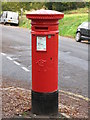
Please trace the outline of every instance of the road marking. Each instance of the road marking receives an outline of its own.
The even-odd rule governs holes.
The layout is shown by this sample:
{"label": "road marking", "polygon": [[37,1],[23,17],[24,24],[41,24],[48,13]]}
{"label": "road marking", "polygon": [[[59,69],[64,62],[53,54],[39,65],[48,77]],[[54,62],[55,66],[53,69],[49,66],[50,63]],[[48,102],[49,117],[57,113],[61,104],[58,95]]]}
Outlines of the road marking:
{"label": "road marking", "polygon": [[77,98],[71,96],[67,96],[70,98],[75,100],[80,101],[80,100],[81,99]]}
{"label": "road marking", "polygon": [[[25,67],[21,67],[24,71],[29,72],[31,70],[29,70]],[[16,65],[20,66],[20,63],[19,63],[15,61],[13,61]],[[10,60],[14,60],[10,57],[9,56],[5,57]],[[0,53],[5,56],[7,55],[4,53]]]}
{"label": "road marking", "polygon": [[21,67],[22,69],[28,72],[30,71],[26,68],[24,67],[23,67]]}
{"label": "road marking", "polygon": [[13,59],[7,56],[7,59],[12,60],[13,60]]}
{"label": "road marking", "polygon": [[21,64],[15,61],[13,61],[16,65],[20,65]]}
{"label": "road marking", "polygon": [[7,54],[4,53],[0,53],[5,56]]}
{"label": "road marking", "polygon": [[67,94],[61,93],[61,94],[66,96],[70,98],[75,100],[80,101],[80,99],[72,96],[70,96]]}
{"label": "road marking", "polygon": [[81,95],[80,95],[73,93],[61,90],[59,91],[61,92],[69,95],[73,95],[72,96],[80,98],[87,101],[90,101],[90,99]]}

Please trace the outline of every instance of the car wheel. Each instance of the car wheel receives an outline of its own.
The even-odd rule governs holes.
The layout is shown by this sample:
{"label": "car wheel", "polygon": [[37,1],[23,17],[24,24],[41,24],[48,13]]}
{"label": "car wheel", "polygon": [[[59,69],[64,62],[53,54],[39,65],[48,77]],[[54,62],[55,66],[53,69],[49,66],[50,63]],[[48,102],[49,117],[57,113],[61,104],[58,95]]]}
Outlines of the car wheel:
{"label": "car wheel", "polygon": [[13,26],[13,23],[10,23],[10,26]]}
{"label": "car wheel", "polygon": [[6,21],[4,19],[4,25],[6,25]]}
{"label": "car wheel", "polygon": [[76,42],[81,42],[81,36],[80,32],[77,32],[76,35],[76,40],[75,38]]}
{"label": "car wheel", "polygon": [[19,26],[19,22],[18,24],[15,24],[15,26]]}

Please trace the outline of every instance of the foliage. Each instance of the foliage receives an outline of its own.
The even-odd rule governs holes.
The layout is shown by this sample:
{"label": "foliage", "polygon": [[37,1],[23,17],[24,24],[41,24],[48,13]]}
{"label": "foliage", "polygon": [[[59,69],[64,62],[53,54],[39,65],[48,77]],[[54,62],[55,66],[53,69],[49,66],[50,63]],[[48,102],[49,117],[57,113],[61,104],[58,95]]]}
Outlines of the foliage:
{"label": "foliage", "polygon": [[89,8],[89,3],[87,2],[76,2],[78,3],[74,2],[2,2],[2,10],[5,11],[5,10],[18,11],[20,13],[22,7],[25,12],[25,10],[29,11],[33,9],[35,9],[35,10],[43,8],[52,10],[63,11],[75,9],[80,8],[84,8],[82,7],[88,6]]}
{"label": "foliage", "polygon": [[13,11],[18,11],[20,13],[21,12],[21,8],[23,8],[23,11],[28,10],[29,11],[33,9],[41,9],[44,5],[44,3],[41,3],[37,2],[39,3],[33,2],[2,2],[2,10],[5,11],[10,11],[8,10]]}
{"label": "foliage", "polygon": [[74,14],[83,13],[81,14],[85,13],[89,13],[89,11],[88,7],[84,7],[86,8],[78,8],[75,10],[70,10],[64,11],[64,14]]}
{"label": "foliage", "polygon": [[45,4],[46,8],[48,9],[60,11],[71,10],[73,9],[82,8],[88,5],[89,4],[87,4],[83,2],[77,2],[79,3],[73,2],[49,2]]}
{"label": "foliage", "polygon": [[19,22],[19,26],[22,27],[27,28],[31,28],[31,24],[29,23],[32,22],[25,17],[27,16],[24,16],[20,18]]}

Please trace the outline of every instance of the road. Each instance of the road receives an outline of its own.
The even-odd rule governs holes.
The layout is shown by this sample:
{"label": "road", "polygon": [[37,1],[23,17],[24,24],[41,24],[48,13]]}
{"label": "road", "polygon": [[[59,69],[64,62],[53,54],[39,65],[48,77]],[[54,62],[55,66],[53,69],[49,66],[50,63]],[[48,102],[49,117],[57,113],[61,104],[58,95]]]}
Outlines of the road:
{"label": "road", "polygon": [[[58,88],[61,90],[68,91],[77,94],[82,95],[86,97],[88,97],[88,48],[89,44],[83,43],[78,43],[73,39],[64,37],[60,37],[59,40],[59,56],[58,71],[59,69],[58,78]],[[0,43],[2,39],[2,49],[1,53],[2,57],[2,75],[11,79],[18,80],[22,80],[23,82],[27,82],[27,81],[31,83],[31,43],[30,34],[30,30],[22,28],[7,26],[2,26],[2,33],[0,33],[1,38],[0,39]],[[1,24],[0,26],[1,28]]]}

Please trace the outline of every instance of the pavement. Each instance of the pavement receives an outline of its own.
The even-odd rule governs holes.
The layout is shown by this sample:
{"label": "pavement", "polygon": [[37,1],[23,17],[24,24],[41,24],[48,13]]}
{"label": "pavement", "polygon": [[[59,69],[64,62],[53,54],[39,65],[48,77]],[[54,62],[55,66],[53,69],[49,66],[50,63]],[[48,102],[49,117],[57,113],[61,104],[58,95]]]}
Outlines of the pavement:
{"label": "pavement", "polygon": [[[71,38],[63,37],[59,37],[59,57],[58,62],[59,60],[58,67],[59,72],[58,75],[58,89],[69,96],[71,93],[73,97],[78,97],[81,99],[87,100],[88,98],[88,56],[88,46],[90,45],[84,42],[80,43],[75,42],[75,40]],[[21,84],[28,83],[30,84],[30,90],[32,85],[31,80],[32,79],[31,72],[31,41],[30,30],[22,28],[7,26],[0,25],[0,26],[2,29],[2,34],[0,31],[0,41],[2,44],[2,49],[0,55],[1,58],[2,56],[2,70],[0,73],[2,72],[2,76],[11,80],[17,82],[17,83],[21,81],[23,83]],[[7,79],[6,80],[3,81],[7,81]]]}

